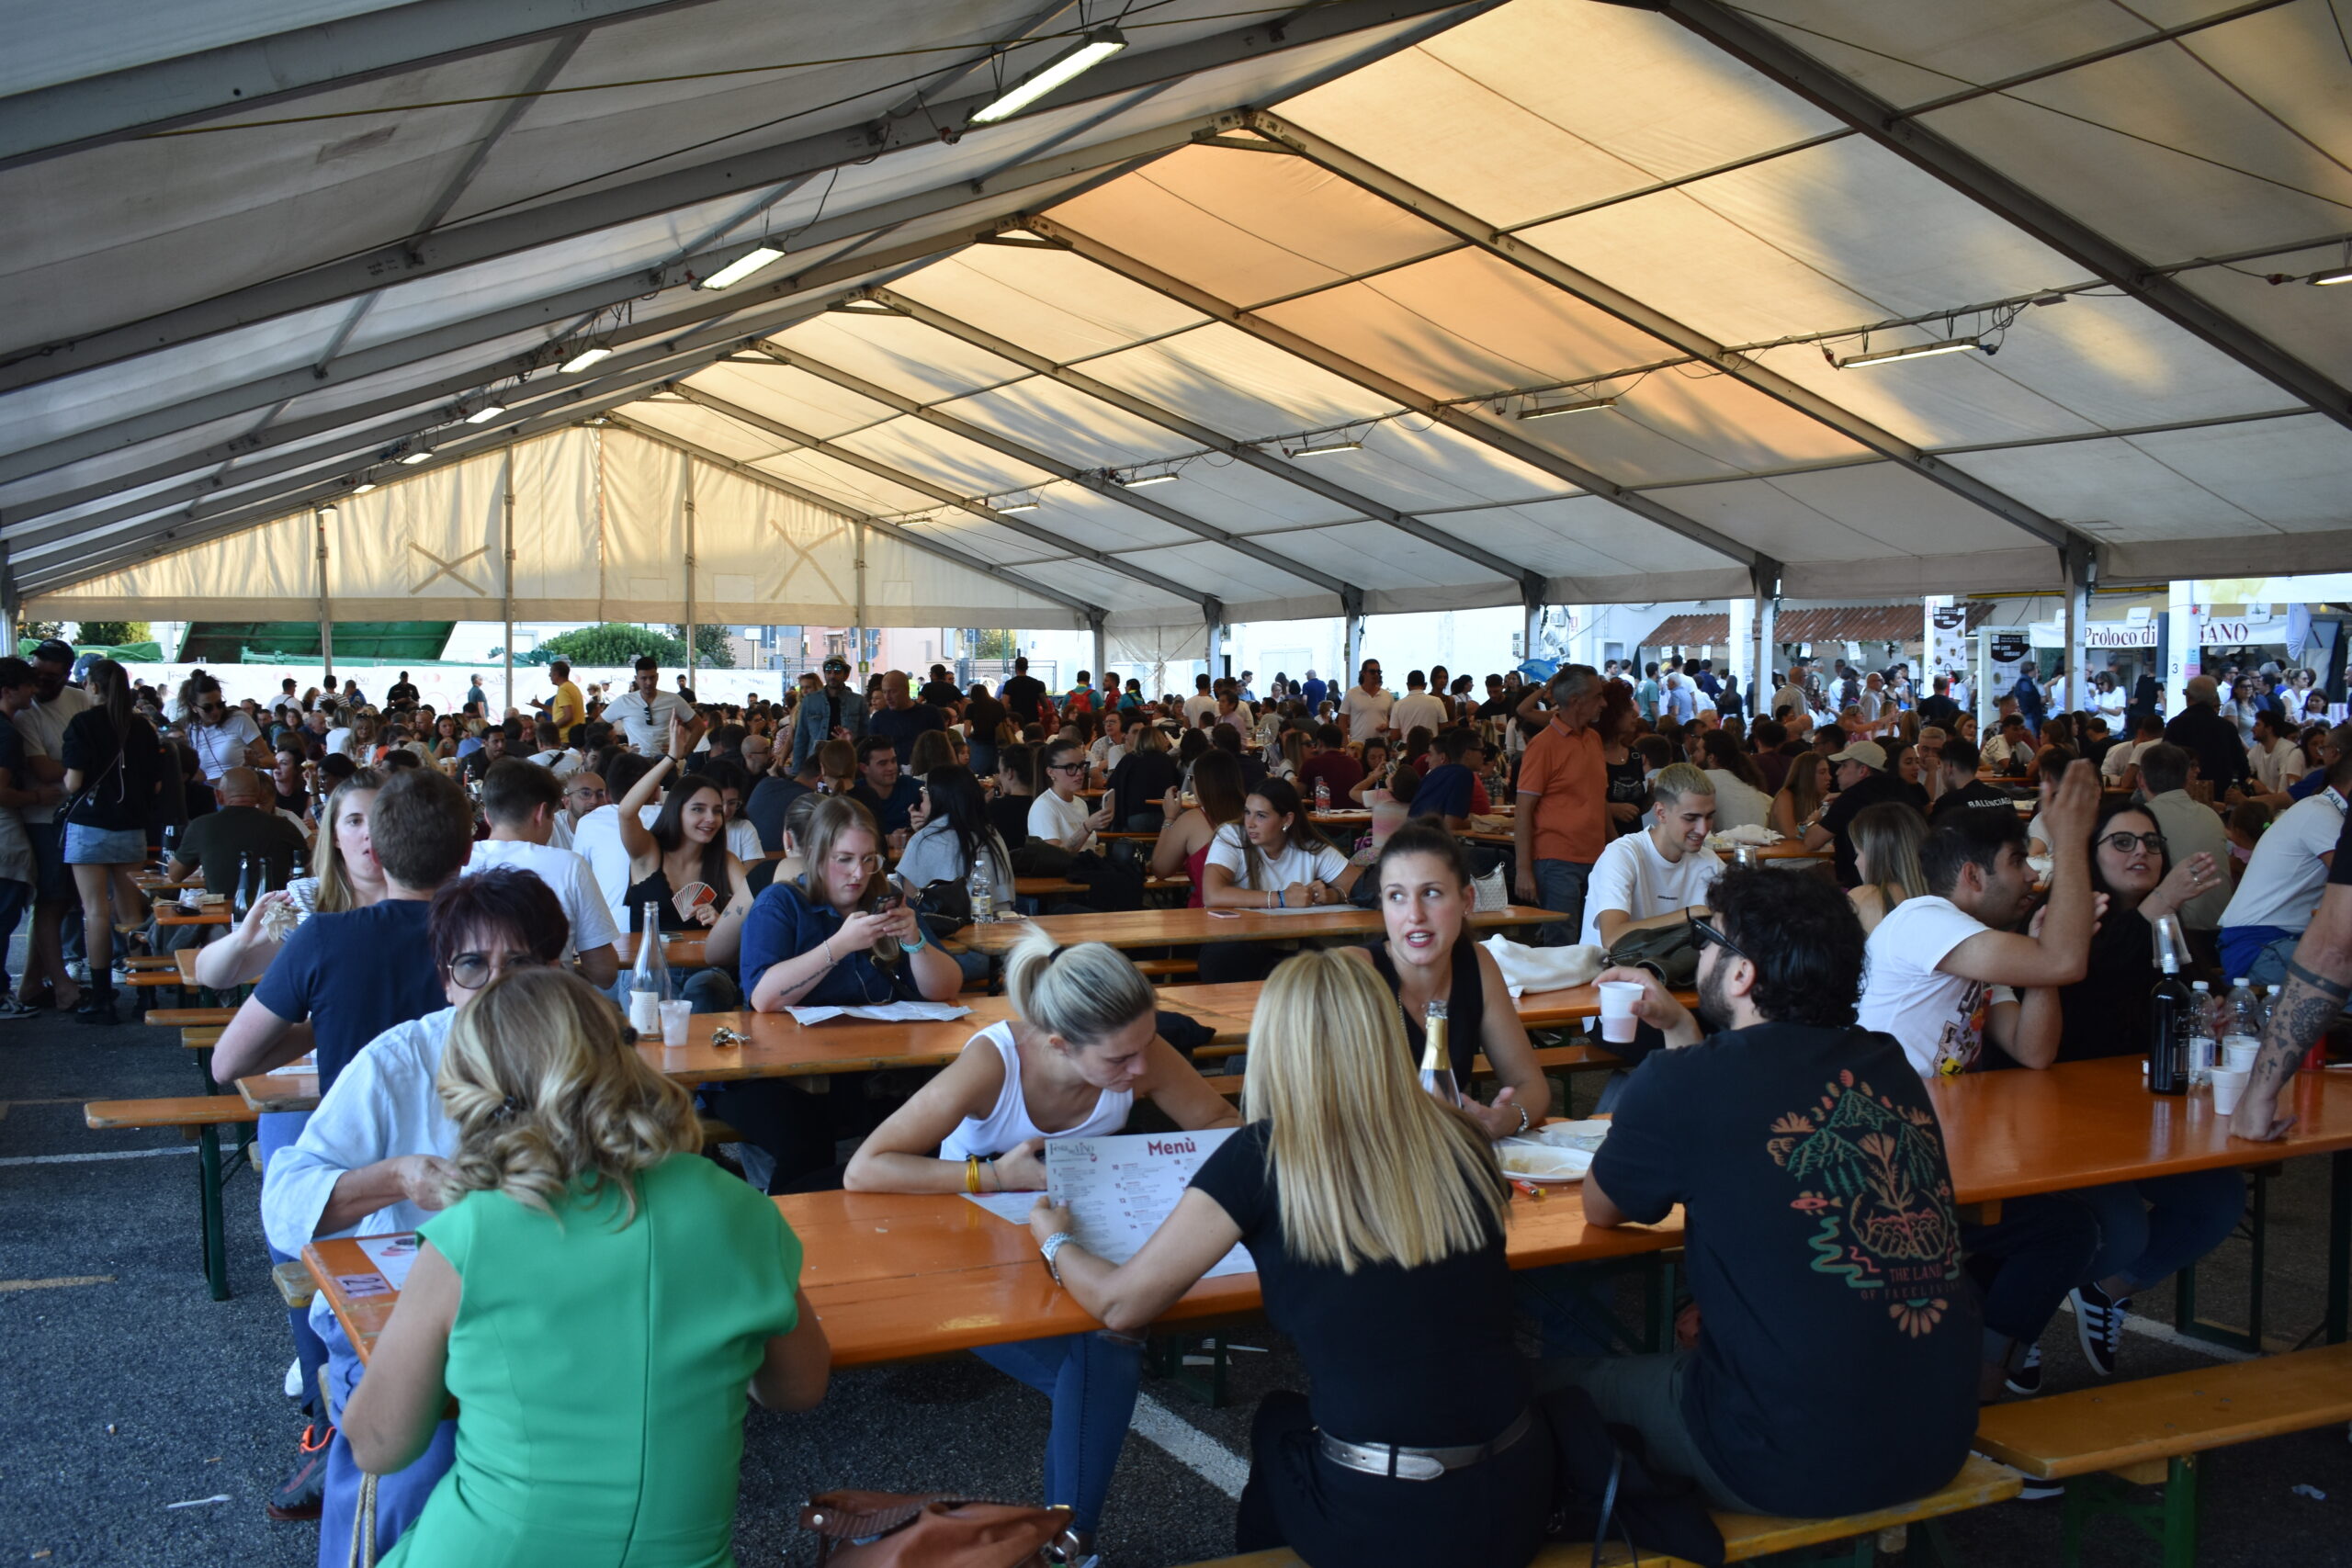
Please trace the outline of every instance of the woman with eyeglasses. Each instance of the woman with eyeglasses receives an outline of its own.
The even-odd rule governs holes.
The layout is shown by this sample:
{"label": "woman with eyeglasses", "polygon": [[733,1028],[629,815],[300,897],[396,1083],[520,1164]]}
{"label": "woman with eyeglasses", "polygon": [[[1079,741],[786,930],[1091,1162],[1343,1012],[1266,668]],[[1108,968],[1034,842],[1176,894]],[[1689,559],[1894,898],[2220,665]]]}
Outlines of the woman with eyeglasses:
{"label": "woman with eyeglasses", "polygon": [[[2040,1029],[2021,1029],[2009,1052],[2025,1067],[2040,1069],[2062,1062],[2143,1054],[2148,1044],[2155,922],[2222,883],[2223,870],[2205,852],[2171,865],[2157,821],[2144,807],[2111,797],[2103,800],[2092,830],[2092,881],[2105,906],[2091,941],[2086,977],[2060,990],[2060,1009]],[[2086,1357],[2102,1378],[2115,1373],[2131,1298],[2211,1251],[2234,1230],[2245,1199],[2243,1177],[2233,1168],[2150,1179],[2072,1192],[2098,1215],[2101,1241],[2084,1283],[2072,1292],[2077,1335]],[[2029,1359],[2027,1379],[2038,1382],[2037,1358]]]}

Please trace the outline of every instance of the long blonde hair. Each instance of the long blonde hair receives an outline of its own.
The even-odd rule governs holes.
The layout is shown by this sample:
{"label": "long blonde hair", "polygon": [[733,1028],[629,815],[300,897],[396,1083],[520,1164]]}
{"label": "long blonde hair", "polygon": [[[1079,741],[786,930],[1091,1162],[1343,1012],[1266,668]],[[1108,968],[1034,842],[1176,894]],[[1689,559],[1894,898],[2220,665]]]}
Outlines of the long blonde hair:
{"label": "long blonde hair", "polygon": [[324,799],[324,821],[320,824],[313,863],[319,886],[313,908],[316,913],[345,912],[363,907],[340,851],[334,825],[345,795],[354,792],[380,790],[385,777],[373,769],[362,768],[335,785]]}
{"label": "long blonde hair", "polygon": [[1817,785],[1819,769],[1826,760],[1822,753],[1808,749],[1790,762],[1781,792],[1790,797],[1792,805],[1792,818],[1801,829],[1817,814],[1822,805],[1822,794]]}
{"label": "long blonde hair", "polygon": [[1124,953],[1102,942],[1080,942],[1064,947],[1042,929],[1034,929],[1004,960],[1003,982],[1016,1016],[1080,1048],[1102,1041],[1156,1010],[1156,995],[1149,981]]}
{"label": "long blonde hair", "polygon": [[700,1151],[703,1134],[686,1090],[649,1066],[624,1037],[622,1019],[614,1005],[585,980],[560,970],[532,967],[500,976],[458,1011],[435,1084],[443,1107],[459,1130],[448,1188],[452,1195],[492,1190],[545,1213],[582,1177],[592,1197],[608,1181],[623,1193],[626,1225],[636,1214],[635,1178],[675,1154]]}
{"label": "long blonde hair", "polygon": [[[844,794],[822,795],[808,818],[805,833],[798,839],[803,865],[794,883],[811,908],[831,908],[821,872],[840,838],[854,830],[868,833],[877,854],[883,853],[886,841],[873,816],[862,803]],[[871,873],[849,913],[875,912],[888,884],[883,872]],[[897,938],[885,935],[877,939],[869,951],[875,963],[886,966],[897,964],[903,953]],[[826,747],[848,745],[844,742],[826,742]]]}
{"label": "long blonde hair", "polygon": [[1244,1105],[1246,1118],[1269,1122],[1268,1156],[1277,1178],[1280,1218],[1286,1246],[1297,1258],[1353,1273],[1360,1265],[1390,1262],[1410,1269],[1479,1248],[1507,1222],[1507,1187],[1490,1144],[1467,1118],[1440,1105],[1419,1089],[1396,1002],[1372,969],[1335,951],[1308,951],[1283,962],[1267,981],[1252,1019]]}

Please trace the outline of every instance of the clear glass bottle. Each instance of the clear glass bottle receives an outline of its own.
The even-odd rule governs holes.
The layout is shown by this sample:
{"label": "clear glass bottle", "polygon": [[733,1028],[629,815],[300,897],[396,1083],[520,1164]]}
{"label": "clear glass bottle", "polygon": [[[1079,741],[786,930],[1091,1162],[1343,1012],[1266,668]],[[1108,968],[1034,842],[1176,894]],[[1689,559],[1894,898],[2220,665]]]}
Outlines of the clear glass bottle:
{"label": "clear glass bottle", "polygon": [[253,872],[250,854],[241,854],[236,884],[232,896],[233,915],[240,922],[250,909],[254,896],[252,889]]}
{"label": "clear glass bottle", "polygon": [[989,862],[984,853],[975,856],[967,879],[967,888],[969,901],[971,922],[976,925],[989,924],[994,920],[993,884],[989,872]]}
{"label": "clear glass bottle", "polygon": [[1425,1043],[1419,1071],[1420,1088],[1443,1105],[1460,1106],[1461,1092],[1452,1069],[1448,1036],[1448,1010],[1445,1001],[1429,1002],[1424,1017]]}
{"label": "clear glass bottle", "polygon": [[660,903],[649,900],[642,905],[637,956],[631,971],[628,992],[628,1017],[630,1024],[640,1035],[659,1040],[661,1028],[658,1003],[672,997],[669,973],[663,951],[664,942],[660,925]]}

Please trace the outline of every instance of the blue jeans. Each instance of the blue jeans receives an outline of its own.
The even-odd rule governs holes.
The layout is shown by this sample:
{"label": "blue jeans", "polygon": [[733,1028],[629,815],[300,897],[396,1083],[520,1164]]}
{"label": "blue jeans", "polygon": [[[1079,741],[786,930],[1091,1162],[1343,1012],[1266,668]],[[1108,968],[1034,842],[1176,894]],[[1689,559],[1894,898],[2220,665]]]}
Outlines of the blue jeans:
{"label": "blue jeans", "polygon": [[2098,1226],[2091,1210],[2070,1192],[2003,1199],[1998,1221],[1991,1224],[1962,1224],[1961,1237],[1970,1273],[1982,1290],[1986,1359],[1995,1360],[2007,1350],[2003,1341],[2028,1346],[2037,1341],[2070,1290],[2081,1283],[2098,1247]]}
{"label": "blue jeans", "polygon": [[1539,859],[1533,863],[1533,875],[1541,908],[1566,916],[1566,921],[1548,923],[1538,929],[1541,945],[1573,945],[1580,937],[1587,890],[1593,863]]}
{"label": "blue jeans", "polygon": [[[319,1415],[319,1372],[328,1360],[326,1347],[311,1326],[308,1307],[288,1310],[289,1329],[300,1366],[302,1383],[301,1406],[306,1413]],[[262,1157],[265,1183],[269,1165],[278,1152],[294,1145],[306,1125],[311,1112],[266,1112],[257,1119],[256,1140]],[[295,1260],[292,1257],[272,1247],[268,1249],[273,1265]]]}
{"label": "blue jeans", "polygon": [[973,1351],[980,1359],[1049,1396],[1053,1413],[1045,1461],[1044,1499],[1048,1505],[1067,1503],[1074,1509],[1073,1528],[1084,1533],[1098,1529],[1103,1504],[1133,1415],[1141,1375],[1141,1343],[1106,1331],[1094,1332],[982,1348]]}
{"label": "blue jeans", "polygon": [[[319,1332],[327,1346],[330,1416],[338,1426],[328,1452],[318,1553],[319,1568],[345,1568],[348,1564],[362,1473],[340,1429],[341,1413],[365,1371],[338,1325],[328,1315]],[[451,1418],[441,1420],[425,1452],[403,1470],[378,1478],[376,1550],[379,1557],[387,1552],[421,1514],[431,1494],[453,1463],[457,1422]]]}
{"label": "blue jeans", "polygon": [[2245,1204],[2243,1173],[2233,1168],[2190,1172],[2078,1190],[2070,1195],[2091,1209],[2098,1220],[2102,1239],[2086,1277],[2092,1282],[2120,1275],[2129,1280],[2131,1292],[2155,1285],[2210,1253],[2233,1233]]}
{"label": "blue jeans", "polygon": [[[2258,990],[2272,985],[2283,986],[2287,977],[2287,966],[2301,939],[2302,932],[2288,932],[2265,940],[2257,946],[2244,942],[2231,944],[2229,931],[2222,932],[2224,966],[2227,978],[2244,977]],[[2258,932],[2268,928],[2252,928]]]}

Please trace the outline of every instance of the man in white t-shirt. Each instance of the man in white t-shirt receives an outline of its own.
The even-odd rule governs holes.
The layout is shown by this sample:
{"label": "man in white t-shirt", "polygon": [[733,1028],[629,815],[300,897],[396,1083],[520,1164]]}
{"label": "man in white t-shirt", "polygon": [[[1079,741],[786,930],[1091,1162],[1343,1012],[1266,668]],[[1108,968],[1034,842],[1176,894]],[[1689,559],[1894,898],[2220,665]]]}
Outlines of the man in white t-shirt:
{"label": "man in white t-shirt", "polygon": [[2301,749],[2278,714],[2271,709],[2258,709],[2254,718],[2254,741],[2248,748],[2248,761],[2257,795],[2284,796],[2289,786],[2300,779],[2307,770]]}
{"label": "man in white t-shirt", "polygon": [[1205,673],[1196,677],[1196,692],[1183,702],[1183,721],[1186,730],[1200,728],[1204,716],[1215,716],[1219,705],[1212,688],[1212,678]]}
{"label": "man in white t-shirt", "polygon": [[1718,809],[1713,787],[1705,772],[1682,761],[1661,769],[1651,783],[1651,822],[1645,830],[1628,833],[1608,842],[1589,876],[1580,942],[1606,949],[1628,932],[1676,923],[1693,912],[1704,913],[1709,890],[1724,867],[1720,856],[1705,845]]}
{"label": "man in white t-shirt", "polygon": [[2257,840],[2236,889],[2221,917],[2220,940],[2225,976],[2246,977],[2258,987],[2285,983],[2287,964],[2320,902],[2346,817],[2347,794],[2352,794],[2352,757],[2340,757],[2328,772],[2327,785],[2278,815]]}
{"label": "man in white t-shirt", "polygon": [[561,809],[561,788],[546,769],[516,758],[494,762],[483,779],[481,806],[489,825],[489,839],[476,844],[463,872],[473,874],[501,865],[532,872],[555,893],[564,908],[570,929],[562,961],[569,966],[576,957],[580,975],[601,989],[611,986],[618,973],[617,928],[610,904],[588,862],[580,853],[550,845],[554,821]]}
{"label": "man in white t-shirt", "polygon": [[[2059,989],[2084,977],[2097,914],[2087,844],[2099,797],[2096,770],[2080,761],[2069,768],[2045,807],[2054,858],[2048,904],[2023,935],[2012,929],[2031,905],[2032,874],[2025,861],[2024,829],[2012,813],[1971,810],[1949,814],[1920,848],[1928,895],[1905,898],[1884,916],[1869,938],[1860,1026],[1893,1035],[1923,1078],[1967,1072],[1989,1039],[2020,1061],[2044,1066],[2054,1056],[2062,1021]],[[2100,1233],[2092,1211],[2064,1194],[2007,1198],[1995,1224],[1964,1224],[1963,1247],[2000,1262],[1984,1298],[1985,1337],[1979,1396],[1996,1399],[2004,1384],[2019,1393],[2039,1390],[2039,1337],[2068,1293],[2086,1280]]]}
{"label": "man in white t-shirt", "polygon": [[1101,710],[1102,733],[1092,742],[1087,754],[1092,784],[1099,787],[1106,784],[1110,774],[1126,756],[1130,749],[1126,737],[1125,720],[1114,705]]}
{"label": "man in white t-shirt", "polygon": [[2102,762],[2101,771],[2109,787],[2129,790],[2140,787],[2138,766],[2143,755],[2154,746],[2162,743],[2164,722],[2160,716],[2143,713],[2140,717],[2130,739],[2120,740],[2110,748]]}
{"label": "man in white t-shirt", "polygon": [[1046,751],[1044,776],[1049,787],[1034,798],[1028,819],[1029,837],[1055,842],[1075,854],[1096,847],[1095,833],[1112,825],[1113,805],[1106,799],[1097,810],[1077,793],[1088,770],[1085,754],[1074,742],[1059,741],[1049,744]]}
{"label": "man in white t-shirt", "polygon": [[1377,660],[1365,660],[1361,668],[1358,682],[1343,694],[1339,708],[1339,724],[1350,739],[1359,741],[1379,735],[1389,728],[1396,697],[1382,688],[1382,669]]}
{"label": "man in white t-shirt", "polygon": [[1427,677],[1422,670],[1414,670],[1408,672],[1406,695],[1393,701],[1388,721],[1399,736],[1408,735],[1414,728],[1426,728],[1434,735],[1444,727],[1447,717],[1445,705],[1427,692]]}
{"label": "man in white t-shirt", "polygon": [[677,695],[661,690],[658,662],[650,656],[636,660],[632,688],[611,703],[602,716],[624,734],[630,747],[642,756],[655,759],[666,753],[673,720],[691,721],[694,710]]}

